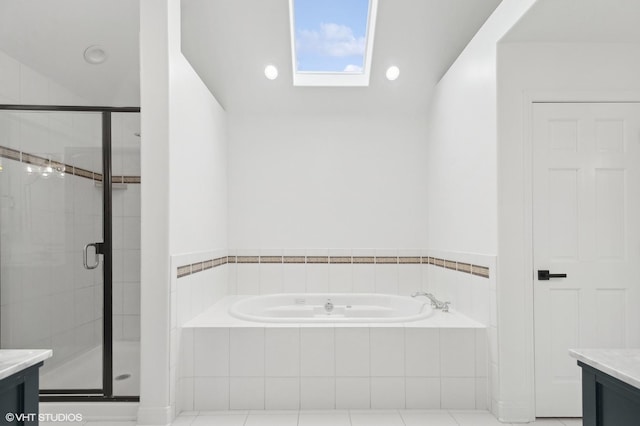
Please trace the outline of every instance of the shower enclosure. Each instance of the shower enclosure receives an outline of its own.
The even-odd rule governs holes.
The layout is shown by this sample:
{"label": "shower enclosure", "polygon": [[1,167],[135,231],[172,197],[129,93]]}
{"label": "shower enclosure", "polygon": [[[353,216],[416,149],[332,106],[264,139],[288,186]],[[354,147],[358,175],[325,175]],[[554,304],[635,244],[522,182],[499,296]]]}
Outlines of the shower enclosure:
{"label": "shower enclosure", "polygon": [[46,362],[41,372],[40,386],[41,400],[137,400],[139,392],[140,250],[140,131],[139,108],[0,105],[0,348],[53,348],[53,358]]}

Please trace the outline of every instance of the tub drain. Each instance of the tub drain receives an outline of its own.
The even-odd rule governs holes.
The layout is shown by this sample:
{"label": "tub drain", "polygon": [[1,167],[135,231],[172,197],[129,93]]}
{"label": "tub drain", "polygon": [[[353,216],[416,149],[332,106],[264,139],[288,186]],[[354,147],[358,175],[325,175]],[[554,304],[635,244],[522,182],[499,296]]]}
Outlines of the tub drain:
{"label": "tub drain", "polygon": [[131,374],[125,373],[126,374],[122,374],[115,377],[114,380],[119,381],[125,380],[131,377]]}

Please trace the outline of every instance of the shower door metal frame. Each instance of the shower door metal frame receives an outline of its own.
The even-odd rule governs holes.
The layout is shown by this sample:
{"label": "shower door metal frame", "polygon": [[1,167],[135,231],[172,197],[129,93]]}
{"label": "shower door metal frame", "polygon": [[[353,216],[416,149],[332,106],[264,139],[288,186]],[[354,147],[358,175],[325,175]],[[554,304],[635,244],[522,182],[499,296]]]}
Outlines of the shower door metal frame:
{"label": "shower door metal frame", "polygon": [[0,110],[56,112],[90,112],[101,113],[102,137],[103,211],[103,240],[102,244],[103,264],[103,318],[102,389],[53,389],[39,390],[41,402],[72,402],[83,401],[87,402],[106,401],[133,402],[139,401],[139,396],[113,396],[113,338],[112,273],[113,260],[112,251],[112,174],[111,113],[140,113],[141,109],[137,107],[74,106],[48,105],[17,105],[5,104],[0,106]]}

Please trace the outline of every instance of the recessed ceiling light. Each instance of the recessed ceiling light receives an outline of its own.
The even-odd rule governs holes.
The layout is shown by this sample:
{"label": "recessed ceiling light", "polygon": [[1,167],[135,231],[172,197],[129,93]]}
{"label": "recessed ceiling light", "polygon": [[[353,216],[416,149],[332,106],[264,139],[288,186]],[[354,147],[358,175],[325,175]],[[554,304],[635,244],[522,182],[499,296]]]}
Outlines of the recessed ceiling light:
{"label": "recessed ceiling light", "polygon": [[88,47],[84,52],[84,58],[87,63],[96,65],[104,63],[107,59],[108,56],[106,50],[102,47],[98,45],[94,45]]}
{"label": "recessed ceiling light", "polygon": [[386,78],[391,81],[392,81],[396,80],[399,76],[400,72],[399,68],[396,66],[392,66],[387,69],[386,74]]}
{"label": "recessed ceiling light", "polygon": [[275,80],[278,76],[278,69],[273,65],[267,65],[265,68],[264,72],[267,79],[271,80]]}

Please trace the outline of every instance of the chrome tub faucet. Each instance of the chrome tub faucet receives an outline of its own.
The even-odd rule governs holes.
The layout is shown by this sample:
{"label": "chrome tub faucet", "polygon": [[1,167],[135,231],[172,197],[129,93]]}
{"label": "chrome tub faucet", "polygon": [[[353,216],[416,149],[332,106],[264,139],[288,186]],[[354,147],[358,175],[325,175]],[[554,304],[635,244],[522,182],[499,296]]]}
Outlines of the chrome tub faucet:
{"label": "chrome tub faucet", "polygon": [[427,297],[431,302],[431,306],[444,312],[449,312],[449,306],[451,302],[442,302],[437,299],[433,294],[424,292],[423,291],[419,291],[412,294],[411,293],[411,297],[415,297],[422,296]]}

